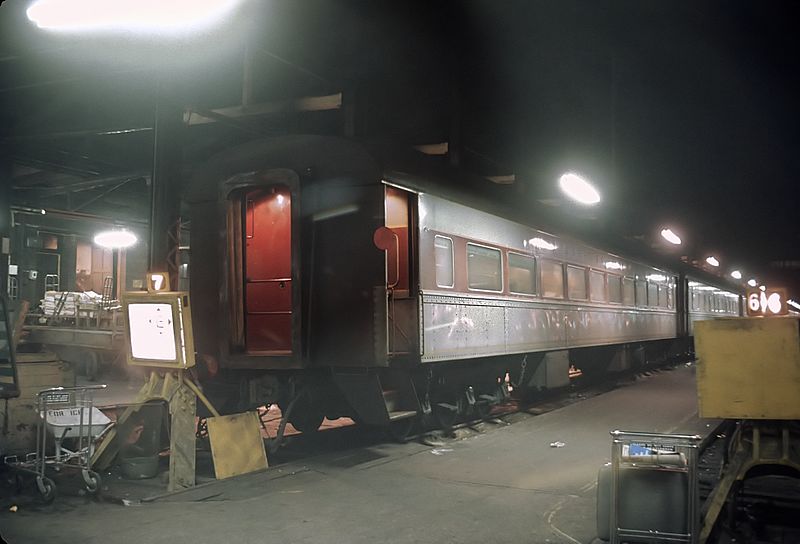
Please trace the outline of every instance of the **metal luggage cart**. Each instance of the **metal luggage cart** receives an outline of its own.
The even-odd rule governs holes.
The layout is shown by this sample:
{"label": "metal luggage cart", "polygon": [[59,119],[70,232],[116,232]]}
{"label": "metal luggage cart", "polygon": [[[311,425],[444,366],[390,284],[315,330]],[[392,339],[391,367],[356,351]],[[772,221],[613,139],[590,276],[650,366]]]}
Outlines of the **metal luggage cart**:
{"label": "metal luggage cart", "polygon": [[652,543],[696,543],[698,535],[697,458],[700,436],[617,431],[611,431],[612,441],[612,454],[610,492],[610,542],[614,544],[623,542]]}
{"label": "metal luggage cart", "polygon": [[[111,420],[93,405],[93,394],[95,390],[107,388],[105,384],[77,387],[59,387],[46,389],[39,392],[36,399],[36,409],[39,415],[37,430],[36,451],[27,455],[22,460],[17,456],[10,456],[5,458],[6,465],[22,474],[34,475],[37,488],[43,500],[48,504],[56,497],[56,486],[54,481],[47,476],[47,469],[57,472],[68,470],[79,471],[87,490],[91,493],[96,493],[100,490],[101,480],[99,474],[91,470],[90,461],[94,448],[94,442],[112,426]],[[53,434],[53,443],[52,454],[48,454],[48,434]],[[71,450],[65,446],[65,440],[71,440]]]}

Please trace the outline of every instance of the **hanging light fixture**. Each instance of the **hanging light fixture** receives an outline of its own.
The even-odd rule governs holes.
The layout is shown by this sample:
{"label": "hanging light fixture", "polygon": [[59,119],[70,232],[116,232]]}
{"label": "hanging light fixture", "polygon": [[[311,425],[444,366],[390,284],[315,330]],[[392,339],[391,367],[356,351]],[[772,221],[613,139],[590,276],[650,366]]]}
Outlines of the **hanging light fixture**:
{"label": "hanging light fixture", "polygon": [[104,231],[95,235],[93,240],[96,245],[108,249],[124,249],[132,246],[137,242],[137,238],[135,234],[125,229],[113,229],[115,230]]}

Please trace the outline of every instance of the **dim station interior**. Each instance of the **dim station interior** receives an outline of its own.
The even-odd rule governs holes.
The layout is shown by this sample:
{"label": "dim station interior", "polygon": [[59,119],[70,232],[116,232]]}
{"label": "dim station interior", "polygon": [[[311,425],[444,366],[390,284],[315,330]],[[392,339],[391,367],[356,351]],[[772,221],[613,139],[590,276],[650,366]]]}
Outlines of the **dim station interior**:
{"label": "dim station interior", "polygon": [[[753,218],[754,234],[739,227],[746,190],[732,190],[716,212],[719,186],[674,182],[640,164],[644,129],[633,118],[652,107],[643,58],[665,61],[647,30],[639,57],[614,42],[616,17],[633,13],[650,30],[675,13],[614,6],[608,15],[581,1],[562,9],[511,2],[515,17],[478,2],[468,9],[448,2],[416,11],[378,4],[218,1],[211,16],[183,1],[179,23],[147,13],[133,31],[116,26],[62,30],[45,9],[54,2],[15,0],[0,6],[0,286],[0,542],[197,541],[375,542],[752,543],[800,542],[800,319],[796,216],[790,197],[775,199],[772,221]],[[587,185],[600,202],[576,203],[566,184]],[[552,30],[576,17],[570,36],[589,35],[588,50]],[[739,51],[720,34],[712,40],[721,51]],[[534,77],[505,48],[530,60]]]}

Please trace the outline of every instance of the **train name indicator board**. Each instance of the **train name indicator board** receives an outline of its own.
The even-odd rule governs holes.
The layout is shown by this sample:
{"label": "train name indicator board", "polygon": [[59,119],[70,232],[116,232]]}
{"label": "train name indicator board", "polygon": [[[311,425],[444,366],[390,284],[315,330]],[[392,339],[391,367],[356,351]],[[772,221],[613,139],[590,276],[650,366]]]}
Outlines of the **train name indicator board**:
{"label": "train name indicator board", "polygon": [[787,295],[785,289],[780,289],[774,288],[763,291],[759,290],[748,291],[746,301],[747,316],[751,317],[764,316],[778,316],[788,314]]}

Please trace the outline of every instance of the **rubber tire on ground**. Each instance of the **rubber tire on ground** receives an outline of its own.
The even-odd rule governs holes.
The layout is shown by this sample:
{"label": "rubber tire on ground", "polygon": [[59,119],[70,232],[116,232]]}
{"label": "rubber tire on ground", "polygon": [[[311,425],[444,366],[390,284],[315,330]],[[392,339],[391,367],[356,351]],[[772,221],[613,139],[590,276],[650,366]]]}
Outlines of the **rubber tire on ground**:
{"label": "rubber tire on ground", "polygon": [[101,478],[99,474],[93,471],[84,468],[81,472],[86,489],[89,493],[96,494],[100,491],[102,482]]}
{"label": "rubber tire on ground", "polygon": [[38,476],[36,478],[37,489],[39,492],[41,500],[46,504],[52,503],[56,496],[56,485],[50,478]]}

